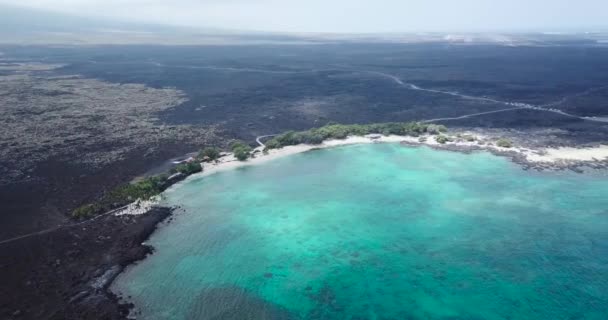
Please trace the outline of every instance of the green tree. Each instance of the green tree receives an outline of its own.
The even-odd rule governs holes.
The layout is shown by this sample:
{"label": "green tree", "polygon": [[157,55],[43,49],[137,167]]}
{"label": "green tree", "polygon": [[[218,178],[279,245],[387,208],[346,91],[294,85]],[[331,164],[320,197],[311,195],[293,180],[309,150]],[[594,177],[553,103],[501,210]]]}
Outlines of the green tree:
{"label": "green tree", "polygon": [[122,206],[139,199],[146,200],[161,193],[166,187],[166,181],[167,177],[164,175],[159,176],[149,177],[134,183],[129,183],[118,187],[110,191],[97,201],[93,203],[84,205],[76,209],[72,213],[73,218],[84,218],[93,216],[116,208]]}
{"label": "green tree", "polygon": [[202,168],[199,162],[190,162],[188,163],[180,164],[175,167],[171,170],[172,174],[177,172],[182,173],[188,175],[202,171]]}
{"label": "green tree", "polygon": [[265,143],[267,149],[278,149],[282,147],[283,147],[280,142],[276,139],[271,139]]}
{"label": "green tree", "polygon": [[507,139],[501,138],[503,139],[499,139],[496,144],[497,146],[505,148],[511,148],[513,145],[511,141]]}
{"label": "green tree", "polygon": [[430,134],[438,134],[447,132],[447,127],[443,126],[445,125],[429,124],[426,129],[426,131]]}
{"label": "green tree", "polygon": [[452,140],[448,137],[444,135],[439,135],[435,137],[436,141],[441,144],[444,144]]}
{"label": "green tree", "polygon": [[328,139],[343,139],[349,136],[361,136],[372,133],[387,135],[391,134],[412,136],[416,137],[426,132],[437,134],[448,130],[444,125],[424,124],[416,122],[390,122],[392,123],[342,125],[333,123],[317,128],[306,131],[298,132],[291,131],[277,136],[270,140],[265,144],[268,149],[273,149],[280,148],[291,145],[296,145],[301,143],[314,144],[319,144]]}
{"label": "green tree", "polygon": [[471,142],[476,141],[476,137],[471,135],[465,134],[460,137],[466,141]]}
{"label": "green tree", "polygon": [[239,140],[234,140],[230,145],[232,151],[234,155],[238,160],[243,161],[247,160],[250,156],[252,149],[250,146]]}
{"label": "green tree", "polygon": [[214,147],[206,147],[200,152],[198,156],[200,159],[204,159],[206,157],[213,161],[218,159],[220,155],[220,150]]}
{"label": "green tree", "polygon": [[230,148],[233,152],[235,148],[241,147],[249,147],[246,143],[240,140],[233,140],[229,145]]}
{"label": "green tree", "polygon": [[82,219],[94,216],[95,215],[102,209],[96,204],[87,204],[75,209],[72,213],[72,217],[78,219]]}
{"label": "green tree", "polygon": [[234,156],[240,161],[244,161],[248,159],[250,155],[251,149],[249,146],[237,146],[237,147],[233,149]]}

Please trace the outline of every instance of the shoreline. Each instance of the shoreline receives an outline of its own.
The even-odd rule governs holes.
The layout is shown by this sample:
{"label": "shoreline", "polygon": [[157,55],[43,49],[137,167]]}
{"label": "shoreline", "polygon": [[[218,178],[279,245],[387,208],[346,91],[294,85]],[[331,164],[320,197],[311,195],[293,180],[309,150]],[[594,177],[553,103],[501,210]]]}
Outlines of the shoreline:
{"label": "shoreline", "polygon": [[486,151],[498,156],[506,157],[517,164],[521,165],[524,169],[549,170],[572,170],[580,173],[583,166],[595,169],[608,169],[608,145],[600,145],[593,147],[583,147],[579,148],[571,147],[549,148],[538,149],[519,146],[501,147],[495,145],[495,140],[482,135],[470,133],[475,137],[475,141],[470,141],[450,136],[455,140],[442,144],[436,141],[434,135],[425,135],[418,137],[391,135],[372,139],[368,136],[350,136],[344,139],[327,140],[317,145],[303,144],[283,147],[279,149],[270,149],[266,155],[262,153],[262,147],[254,148],[255,156],[245,161],[239,161],[229,154],[212,163],[202,163],[203,171],[189,176],[186,180],[200,178],[220,172],[259,164],[291,155],[318,149],[324,149],[348,145],[378,143],[397,143],[410,146],[426,146],[434,149],[469,153],[475,151]]}
{"label": "shoreline", "polygon": [[[133,306],[120,300],[109,288],[116,276],[122,272],[125,267],[143,259],[153,252],[154,248],[144,243],[163,221],[170,221],[175,208],[161,207],[154,207],[144,214],[138,215],[120,215],[110,214],[97,219],[94,223],[63,229],[5,244],[0,248],[6,261],[0,264],[0,271],[11,276],[0,289],[0,293],[7,299],[6,303],[0,306],[0,316],[7,319],[36,319],[47,315],[51,319],[128,319],[128,314]],[[33,259],[39,263],[31,263]]]}
{"label": "shoreline", "polygon": [[[608,144],[599,144],[595,146],[587,147],[532,148],[519,145],[513,145],[509,147],[503,147],[496,145],[500,139],[475,132],[459,132],[454,135],[446,134],[425,134],[417,137],[397,135],[380,135],[374,134],[362,136],[349,136],[344,139],[331,139],[315,145],[309,144],[290,145],[275,149],[270,149],[264,152],[265,145],[256,140],[261,145],[252,150],[252,156],[245,161],[238,161],[232,153],[226,153],[213,162],[201,162],[202,172],[192,174],[173,182],[160,194],[148,200],[139,200],[126,205],[124,209],[117,211],[114,215],[141,215],[161,204],[162,193],[171,192],[173,187],[184,181],[192,179],[198,179],[221,172],[264,163],[276,159],[313,150],[359,144],[382,143],[397,143],[414,147],[425,146],[433,149],[466,153],[481,151],[489,152],[496,156],[505,157],[525,170],[550,171],[570,170],[581,174],[587,170],[608,170]],[[440,136],[447,137],[448,141],[442,144],[436,140]]]}
{"label": "shoreline", "polygon": [[350,145],[378,143],[395,143],[415,147],[423,146],[438,150],[468,153],[481,151],[489,152],[497,156],[505,157],[525,170],[550,171],[570,170],[579,173],[583,173],[585,169],[608,170],[608,144],[603,144],[593,147],[530,148],[521,146],[501,147],[494,145],[498,139],[489,137],[476,133],[464,132],[462,136],[473,136],[475,141],[467,141],[457,136],[448,136],[454,141],[449,141],[443,144],[436,141],[437,135],[422,135],[418,137],[394,135],[383,136],[371,138],[370,135],[364,136],[349,136],[344,139],[337,139],[327,140],[318,145],[304,144],[286,146],[276,149],[270,149],[265,155],[263,146],[256,147],[252,152],[254,156],[244,161],[237,160],[232,153],[228,153],[214,162],[201,162],[202,172],[192,174],[179,181],[175,181],[159,195],[147,200],[139,200],[126,205],[124,209],[116,211],[115,216],[128,215],[142,215],[161,204],[162,193],[171,192],[174,186],[192,179],[199,179],[217,173],[260,164],[277,159],[313,150],[331,148]]}

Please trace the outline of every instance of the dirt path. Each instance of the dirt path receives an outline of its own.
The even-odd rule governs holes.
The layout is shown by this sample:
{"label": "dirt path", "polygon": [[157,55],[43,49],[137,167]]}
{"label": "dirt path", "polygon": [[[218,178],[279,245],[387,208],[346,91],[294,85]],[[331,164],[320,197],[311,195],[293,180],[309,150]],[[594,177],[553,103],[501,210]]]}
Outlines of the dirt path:
{"label": "dirt path", "polygon": [[48,233],[64,228],[69,228],[85,224],[93,221],[105,216],[112,214],[128,207],[129,205],[124,206],[107,212],[89,219],[82,221],[65,225],[61,225],[56,227],[46,229],[39,231],[26,234],[8,239],[0,241],[0,245],[6,244],[12,242],[34,236],[42,235]]}
{"label": "dirt path", "polygon": [[272,137],[277,135],[279,134],[272,134],[268,135],[265,135],[256,137],[256,141],[262,149],[266,147],[264,143],[260,141],[262,140],[261,139],[269,137]]}
{"label": "dirt path", "polygon": [[[582,93],[571,96],[565,97],[556,103],[549,104],[541,106],[518,102],[512,102],[499,100],[490,98],[473,96],[450,91],[444,91],[440,90],[423,88],[411,83],[404,82],[399,78],[397,76],[381,72],[373,71],[358,71],[360,72],[382,76],[390,79],[400,86],[404,87],[411,90],[423,91],[433,93],[449,95],[468,100],[472,100],[482,102],[487,102],[501,104],[515,107],[514,108],[498,110],[491,112],[475,113],[452,118],[447,118],[435,119],[432,121],[460,119],[497,112],[502,112],[511,110],[528,109],[554,113],[569,117],[575,118],[586,121],[607,123],[608,120],[602,118],[586,117],[570,114],[560,110],[551,108],[546,108],[546,106],[556,105],[560,104],[573,97],[577,96],[581,96],[605,87],[590,89]],[[431,122],[431,120],[426,120],[422,122]]]}
{"label": "dirt path", "polygon": [[524,107],[518,107],[514,108],[510,108],[491,111],[486,112],[476,113],[460,116],[456,117],[452,117],[438,118],[420,121],[422,123],[429,123],[438,121],[442,121],[457,120],[477,116],[488,114],[497,113],[515,110],[526,109],[528,109]]}
{"label": "dirt path", "polygon": [[[608,88],[608,85],[600,87],[587,89],[586,91],[577,94],[566,96],[559,100],[551,103],[540,105],[536,105],[524,103],[499,100],[491,98],[468,95],[453,91],[446,91],[421,87],[414,84],[405,82],[395,75],[377,71],[361,70],[353,70],[346,66],[334,68],[321,69],[299,70],[287,71],[289,70],[273,70],[253,68],[219,67],[221,66],[191,66],[173,65],[169,66],[155,61],[146,62],[158,67],[171,67],[214,70],[232,72],[246,72],[278,74],[293,74],[310,73],[328,71],[356,72],[371,74],[390,79],[400,86],[410,90],[422,91],[431,93],[449,95],[463,99],[512,106],[512,108],[498,110],[490,112],[475,113],[451,118],[442,118],[422,121],[429,122],[443,120],[453,120],[488,114],[513,110],[528,109],[554,113],[569,117],[587,121],[608,123],[607,119],[599,117],[585,117],[567,113],[558,109],[548,107],[560,105],[573,98],[583,96],[602,89]],[[262,146],[264,146],[262,142],[255,140]]]}

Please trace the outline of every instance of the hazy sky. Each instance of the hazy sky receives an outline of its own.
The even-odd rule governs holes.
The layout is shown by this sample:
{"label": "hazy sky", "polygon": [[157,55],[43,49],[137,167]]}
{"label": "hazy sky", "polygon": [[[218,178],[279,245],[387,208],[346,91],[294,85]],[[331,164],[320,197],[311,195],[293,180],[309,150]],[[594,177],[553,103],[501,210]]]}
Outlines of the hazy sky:
{"label": "hazy sky", "polygon": [[0,0],[0,3],[15,4],[88,16],[103,16],[123,19],[179,25],[267,31],[325,32],[413,32],[436,31],[550,31],[573,30],[581,31],[608,27],[608,0],[17,0]]}

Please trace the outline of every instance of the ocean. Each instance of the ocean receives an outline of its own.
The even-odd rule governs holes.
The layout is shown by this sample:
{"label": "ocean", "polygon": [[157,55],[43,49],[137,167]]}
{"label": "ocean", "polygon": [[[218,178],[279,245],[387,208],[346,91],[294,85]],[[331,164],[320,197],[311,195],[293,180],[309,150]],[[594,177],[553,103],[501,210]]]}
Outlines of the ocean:
{"label": "ocean", "polygon": [[311,151],[208,176],[189,179],[167,191],[163,202],[168,205],[180,205],[184,210],[171,223],[160,228],[148,242],[157,249],[153,255],[129,268],[115,281],[112,290],[135,304],[139,318],[154,319],[493,319],[575,319],[608,320],[608,180],[605,176],[567,172],[545,172],[527,171],[505,158],[482,152],[467,154],[394,144],[366,144]]}

